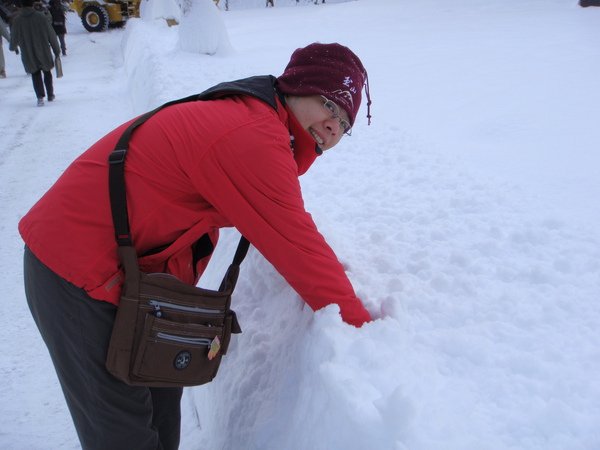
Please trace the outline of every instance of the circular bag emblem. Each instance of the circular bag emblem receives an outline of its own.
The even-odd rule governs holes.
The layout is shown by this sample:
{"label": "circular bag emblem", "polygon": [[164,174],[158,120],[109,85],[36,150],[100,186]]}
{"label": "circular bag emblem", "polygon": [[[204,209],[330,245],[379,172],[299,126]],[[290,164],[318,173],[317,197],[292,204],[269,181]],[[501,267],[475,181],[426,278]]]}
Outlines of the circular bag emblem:
{"label": "circular bag emblem", "polygon": [[179,352],[176,356],[174,360],[174,367],[178,370],[182,370],[186,368],[187,368],[190,363],[191,359],[191,353],[188,351],[183,351]]}

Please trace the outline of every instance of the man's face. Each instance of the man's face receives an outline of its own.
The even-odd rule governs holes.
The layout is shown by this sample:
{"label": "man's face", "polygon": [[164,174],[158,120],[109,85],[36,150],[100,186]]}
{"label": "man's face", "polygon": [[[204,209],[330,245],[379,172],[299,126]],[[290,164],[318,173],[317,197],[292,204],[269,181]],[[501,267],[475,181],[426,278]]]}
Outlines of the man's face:
{"label": "man's face", "polygon": [[309,132],[319,147],[324,151],[334,147],[341,139],[345,131],[349,131],[349,119],[346,111],[339,107],[333,102],[319,95],[313,96],[289,97],[287,102],[294,115],[303,128]]}

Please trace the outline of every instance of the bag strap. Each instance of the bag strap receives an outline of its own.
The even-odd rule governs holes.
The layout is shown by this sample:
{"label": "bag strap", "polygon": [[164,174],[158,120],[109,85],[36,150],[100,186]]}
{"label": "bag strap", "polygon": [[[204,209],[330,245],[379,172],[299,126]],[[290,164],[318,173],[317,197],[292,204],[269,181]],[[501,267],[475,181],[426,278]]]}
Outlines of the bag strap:
{"label": "bag strap", "polygon": [[[168,102],[140,116],[132,122],[122,134],[108,160],[109,164],[109,192],[111,207],[111,211],[117,244],[121,250],[119,254],[122,260],[122,255],[131,251],[123,251],[122,247],[133,247],[133,240],[130,229],[125,186],[125,160],[127,153],[130,139],[134,131],[156,113],[165,108],[173,105],[193,101],[213,99],[227,96],[244,94],[255,97],[265,102],[275,109],[277,109],[276,95],[279,95],[275,87],[275,77],[269,75],[253,77],[219,84],[201,93]],[[233,259],[232,266],[239,266],[247,254],[250,243],[243,235],[240,240]],[[132,265],[131,258],[128,258],[128,266]],[[222,286],[226,283],[224,279]]]}
{"label": "bag strap", "polygon": [[[200,93],[168,102],[140,116],[132,122],[120,137],[113,151],[109,156],[109,182],[111,209],[116,239],[119,246],[128,245],[133,245],[128,218],[124,177],[124,163],[128,148],[129,141],[134,130],[159,111],[169,106],[192,101],[215,99],[233,95],[245,94],[257,98],[266,103],[274,109],[277,109],[276,95],[282,102],[286,101],[276,87],[276,78],[271,75],[262,75],[218,84]],[[245,258],[246,250],[237,265]],[[243,245],[249,246],[249,241]]]}
{"label": "bag strap", "polygon": [[127,205],[125,185],[125,160],[127,153],[130,140],[134,130],[144,123],[156,113],[164,108],[178,103],[182,103],[196,100],[198,96],[195,95],[166,103],[153,110],[146,113],[135,119],[121,135],[113,151],[109,156],[109,190],[111,209],[116,240],[119,246],[132,246],[133,244],[129,223]]}

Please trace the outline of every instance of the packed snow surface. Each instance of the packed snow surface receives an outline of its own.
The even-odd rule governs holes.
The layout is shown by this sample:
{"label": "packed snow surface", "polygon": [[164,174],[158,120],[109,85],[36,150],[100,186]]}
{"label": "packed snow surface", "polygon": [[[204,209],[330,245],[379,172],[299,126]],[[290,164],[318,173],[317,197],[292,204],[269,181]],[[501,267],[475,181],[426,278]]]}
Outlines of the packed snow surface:
{"label": "packed snow surface", "polygon": [[[231,1],[226,13],[223,0],[208,24],[199,13],[185,18],[216,42],[199,42],[190,31],[151,17],[131,20],[125,28],[90,35],[71,13],[63,78],[55,81],[57,101],[37,109],[31,83],[17,56],[4,45],[8,78],[0,80],[0,229],[2,233],[1,284],[4,288],[0,331],[0,449],[75,449],[79,444],[48,355],[29,313],[22,288],[22,245],[16,223],[77,155],[116,125],[165,101],[199,92],[219,82],[260,74],[281,74],[293,50],[313,42],[339,42],[353,48],[368,69],[373,101],[373,123],[369,128],[363,104],[351,137],[320,158],[301,182],[307,208],[344,265],[355,288],[376,320],[358,329],[342,323],[335,305],[313,313],[265,259],[253,249],[245,261],[233,302],[244,332],[235,337],[215,382],[184,391],[181,449],[273,450],[600,449],[600,161],[600,89],[600,8],[580,8],[574,0],[420,0],[363,0],[322,4],[276,0],[276,8],[263,8],[263,1]],[[215,288],[232,258],[238,236],[234,230],[225,232],[201,285]]]}

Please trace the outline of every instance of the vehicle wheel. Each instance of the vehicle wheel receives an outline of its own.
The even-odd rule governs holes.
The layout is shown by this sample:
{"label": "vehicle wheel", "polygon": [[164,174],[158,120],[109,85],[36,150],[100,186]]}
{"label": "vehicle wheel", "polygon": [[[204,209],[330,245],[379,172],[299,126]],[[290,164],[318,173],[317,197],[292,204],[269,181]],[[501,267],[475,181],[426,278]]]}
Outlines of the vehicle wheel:
{"label": "vehicle wheel", "polygon": [[99,32],[104,31],[108,28],[109,22],[108,12],[102,7],[94,5],[91,5],[84,8],[81,15],[82,25],[90,32]]}

